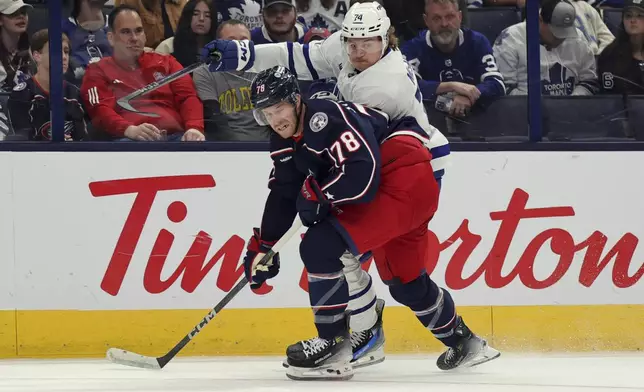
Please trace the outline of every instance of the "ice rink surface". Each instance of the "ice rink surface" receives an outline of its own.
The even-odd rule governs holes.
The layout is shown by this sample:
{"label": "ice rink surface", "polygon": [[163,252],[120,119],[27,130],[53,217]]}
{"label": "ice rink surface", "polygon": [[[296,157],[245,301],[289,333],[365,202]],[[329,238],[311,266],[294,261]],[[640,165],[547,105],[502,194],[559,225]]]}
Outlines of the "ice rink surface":
{"label": "ice rink surface", "polygon": [[644,391],[644,354],[589,354],[579,355],[527,355],[505,354],[493,362],[458,373],[444,373],[435,368],[435,355],[411,356],[389,356],[384,363],[359,370],[351,381],[297,382],[287,379],[281,366],[281,357],[243,358],[176,359],[163,370],[150,370],[127,367],[110,363],[105,360],[22,360],[0,361],[0,392],[82,391],[87,392],[201,392],[205,391],[264,392],[293,391],[303,392],[316,391],[346,392],[367,391],[418,392],[422,391],[465,392],[483,392],[582,391],[586,392],[605,391]]}

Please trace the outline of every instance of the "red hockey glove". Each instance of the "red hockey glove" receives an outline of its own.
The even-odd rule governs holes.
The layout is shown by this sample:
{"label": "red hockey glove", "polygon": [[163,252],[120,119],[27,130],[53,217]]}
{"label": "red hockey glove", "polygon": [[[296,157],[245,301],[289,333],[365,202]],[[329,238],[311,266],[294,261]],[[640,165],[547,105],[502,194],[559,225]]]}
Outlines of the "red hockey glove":
{"label": "red hockey glove", "polygon": [[330,202],[323,193],[319,185],[313,176],[308,176],[303,183],[301,190],[296,203],[296,207],[304,226],[309,227],[325,219],[331,210],[332,206]]}
{"label": "red hockey glove", "polygon": [[249,241],[246,254],[244,258],[244,267],[245,275],[250,284],[251,289],[257,289],[261,287],[265,281],[274,277],[279,273],[280,263],[279,252],[265,264],[261,266],[259,263],[264,256],[271,248],[275,242],[267,242],[261,240],[259,228],[253,228],[253,236]]}

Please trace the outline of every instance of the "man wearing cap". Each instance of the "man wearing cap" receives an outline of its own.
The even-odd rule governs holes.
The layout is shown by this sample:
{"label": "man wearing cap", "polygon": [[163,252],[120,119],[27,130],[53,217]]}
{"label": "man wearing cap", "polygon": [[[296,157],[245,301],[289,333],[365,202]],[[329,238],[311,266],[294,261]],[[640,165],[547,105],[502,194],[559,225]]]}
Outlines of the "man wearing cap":
{"label": "man wearing cap", "polygon": [[11,91],[15,86],[25,82],[29,77],[29,68],[31,64],[31,60],[29,52],[29,39],[27,31],[28,22],[27,13],[32,7],[21,0],[0,0],[0,90]]}
{"label": "man wearing cap", "polygon": [[[573,5],[567,0],[542,0],[539,21],[539,27],[541,44],[540,53],[542,94],[551,96],[592,95],[598,91],[598,86],[595,59],[590,47],[581,33],[575,26],[576,11]],[[509,95],[527,95],[527,44],[526,23],[523,22],[509,27],[502,32],[496,40],[493,48],[499,69],[503,75]]]}
{"label": "man wearing cap", "polygon": [[297,42],[302,43],[306,31],[304,27],[295,20],[297,19],[295,0],[263,0],[262,7],[262,11],[264,26],[255,28],[251,32],[251,39],[255,45],[260,44],[283,42]]}

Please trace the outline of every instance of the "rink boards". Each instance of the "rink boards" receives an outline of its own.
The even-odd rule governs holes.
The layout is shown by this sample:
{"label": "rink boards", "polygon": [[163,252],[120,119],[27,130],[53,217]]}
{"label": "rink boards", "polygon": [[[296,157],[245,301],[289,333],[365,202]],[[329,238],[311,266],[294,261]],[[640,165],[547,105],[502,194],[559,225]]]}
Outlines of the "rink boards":
{"label": "rink boards", "polygon": [[[0,310],[0,357],[48,357],[103,356],[108,347],[118,346],[150,355],[161,355],[187,333],[224,294],[231,289],[242,274],[241,257],[252,228],[259,225],[267,192],[266,181],[272,164],[266,152],[136,153],[0,153]],[[644,252],[638,241],[644,234],[644,152],[467,152],[456,153],[443,183],[440,211],[430,225],[432,242],[426,268],[440,285],[450,290],[468,324],[503,350],[541,351],[644,350]],[[282,253],[282,272],[264,292],[255,294],[246,289],[185,349],[186,355],[283,354],[286,345],[314,333],[302,267],[298,254],[299,238],[294,238]],[[439,351],[440,347],[407,309],[396,305],[377,276],[376,266],[365,265],[375,278],[376,291],[388,302],[385,319],[388,352],[400,353]]]}

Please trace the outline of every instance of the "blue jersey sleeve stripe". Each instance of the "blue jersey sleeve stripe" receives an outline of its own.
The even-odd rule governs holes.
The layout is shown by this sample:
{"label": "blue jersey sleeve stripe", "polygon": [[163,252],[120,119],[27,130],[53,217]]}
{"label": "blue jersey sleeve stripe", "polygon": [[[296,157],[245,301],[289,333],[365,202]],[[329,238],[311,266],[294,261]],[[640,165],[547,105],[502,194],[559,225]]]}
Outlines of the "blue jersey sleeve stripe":
{"label": "blue jersey sleeve stripe", "polygon": [[288,57],[289,69],[292,74],[297,78],[297,73],[295,69],[295,64],[293,52],[293,42],[287,42]]}
{"label": "blue jersey sleeve stripe", "polygon": [[308,68],[313,80],[318,80],[319,76],[314,67],[311,61],[310,57],[309,48],[309,44],[305,44],[304,46],[303,44],[303,54]]}
{"label": "blue jersey sleeve stripe", "polygon": [[431,148],[430,150],[433,159],[441,158],[450,154],[450,146],[448,145],[441,145],[443,146],[439,146]]}

